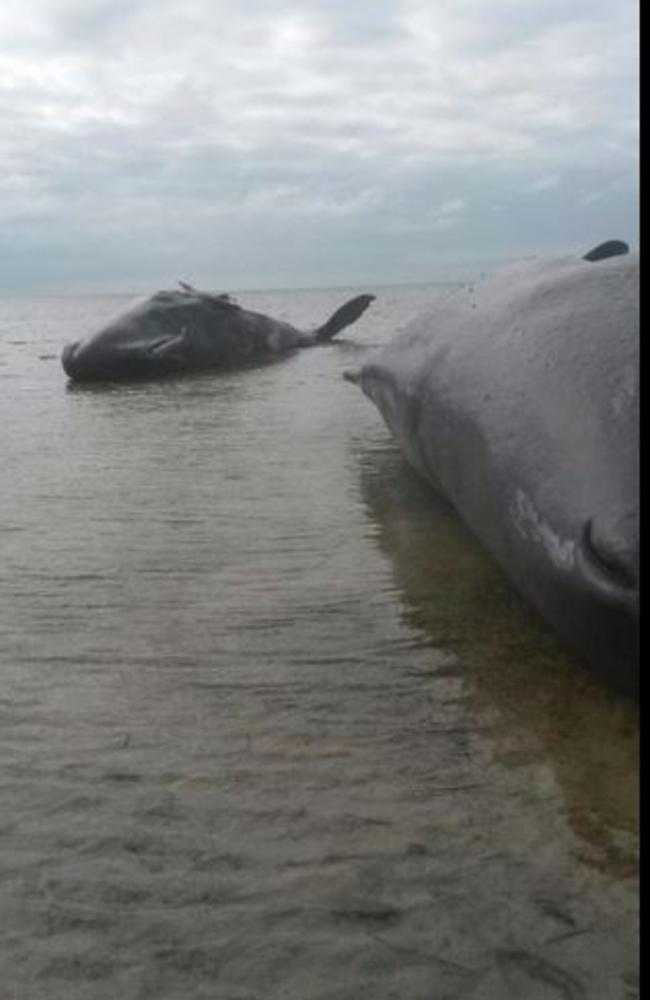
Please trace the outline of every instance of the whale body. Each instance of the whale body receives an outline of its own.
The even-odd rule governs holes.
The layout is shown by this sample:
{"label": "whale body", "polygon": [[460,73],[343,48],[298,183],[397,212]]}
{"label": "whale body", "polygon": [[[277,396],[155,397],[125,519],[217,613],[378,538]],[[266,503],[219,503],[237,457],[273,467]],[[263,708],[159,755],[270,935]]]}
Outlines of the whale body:
{"label": "whale body", "polygon": [[586,255],[530,260],[452,292],[430,311],[418,317],[355,373],[346,373],[376,405],[410,462],[451,504],[515,584],[556,631],[602,679],[632,697],[638,693],[639,569],[639,255],[622,253],[617,242],[609,253],[605,244]]}
{"label": "whale body", "polygon": [[238,366],[266,357],[329,341],[344,328],[357,320],[375,297],[371,295],[356,296],[341,306],[325,324],[312,332],[303,332],[289,324],[243,308],[227,295],[219,295],[198,291],[183,282],[179,290],[159,291],[151,297],[138,303],[94,334],[64,347],[61,359],[64,370],[70,378],[79,381],[127,379]]}

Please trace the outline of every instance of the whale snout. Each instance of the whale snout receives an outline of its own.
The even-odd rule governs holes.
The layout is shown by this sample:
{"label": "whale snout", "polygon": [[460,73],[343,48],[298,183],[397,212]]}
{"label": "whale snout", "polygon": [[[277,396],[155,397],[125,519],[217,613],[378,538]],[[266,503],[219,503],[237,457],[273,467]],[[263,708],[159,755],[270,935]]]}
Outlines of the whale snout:
{"label": "whale snout", "polygon": [[138,375],[142,366],[142,359],[146,359],[146,352],[134,351],[126,352],[109,344],[107,346],[94,339],[74,341],[64,346],[61,355],[62,366],[67,376],[76,381],[95,381],[132,374]]}
{"label": "whale snout", "polygon": [[75,341],[64,346],[61,356],[62,367],[69,378],[78,381],[92,381],[104,377],[111,371],[107,363],[110,359],[106,357],[105,353],[82,341]]}
{"label": "whale snout", "polygon": [[71,377],[75,377],[77,368],[76,361],[76,351],[80,342],[76,341],[65,345],[62,351],[61,360],[63,368],[66,374]]}

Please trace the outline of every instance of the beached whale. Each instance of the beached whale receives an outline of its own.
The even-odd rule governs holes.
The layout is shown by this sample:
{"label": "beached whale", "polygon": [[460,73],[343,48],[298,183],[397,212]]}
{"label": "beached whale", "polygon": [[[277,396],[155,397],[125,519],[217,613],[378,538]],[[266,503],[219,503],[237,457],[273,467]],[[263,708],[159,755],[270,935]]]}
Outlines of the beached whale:
{"label": "beached whale", "polygon": [[633,695],[638,690],[639,564],[639,255],[621,255],[619,243],[609,256],[601,245],[587,255],[531,260],[449,293],[433,310],[417,318],[355,373],[345,373],[374,401],[409,460],[453,506],[532,604],[599,675],[620,690]]}
{"label": "beached whale", "polygon": [[359,295],[349,300],[335,312],[325,324],[311,332],[300,331],[289,324],[243,308],[228,296],[201,292],[183,282],[179,290],[161,291],[139,303],[94,334],[64,347],[61,360],[66,374],[72,379],[81,381],[122,379],[238,366],[259,359],[326,342],[360,317],[375,297],[371,295]]}

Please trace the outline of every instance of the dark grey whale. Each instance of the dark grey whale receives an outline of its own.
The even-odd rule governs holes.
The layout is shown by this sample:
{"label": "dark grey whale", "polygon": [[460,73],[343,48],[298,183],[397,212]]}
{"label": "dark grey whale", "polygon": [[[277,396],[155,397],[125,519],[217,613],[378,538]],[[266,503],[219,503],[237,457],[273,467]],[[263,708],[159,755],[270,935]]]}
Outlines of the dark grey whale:
{"label": "dark grey whale", "polygon": [[374,299],[373,295],[357,295],[339,308],[324,325],[311,332],[300,331],[289,324],[243,308],[226,295],[217,295],[199,291],[181,282],[180,290],[162,291],[139,303],[94,334],[64,347],[61,360],[66,374],[76,381],[110,380],[162,375],[242,365],[258,359],[329,341],[338,333],[358,319]]}
{"label": "dark grey whale", "polygon": [[619,690],[635,696],[638,690],[639,564],[639,255],[610,255],[597,248],[588,255],[531,260],[448,294],[433,310],[417,318],[355,373],[346,373],[374,402],[411,463],[453,506],[520,590],[573,649],[605,680]]}

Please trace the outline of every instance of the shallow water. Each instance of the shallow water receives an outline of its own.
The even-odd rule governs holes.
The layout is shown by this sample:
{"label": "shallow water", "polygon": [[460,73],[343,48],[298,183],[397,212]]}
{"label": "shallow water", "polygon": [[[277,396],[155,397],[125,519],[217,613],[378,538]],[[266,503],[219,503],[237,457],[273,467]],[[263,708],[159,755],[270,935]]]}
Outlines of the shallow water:
{"label": "shallow water", "polygon": [[[9,1000],[176,1000],[358,1000],[637,998],[637,722],[634,710],[591,683],[523,606],[448,510],[406,467],[372,405],[340,376],[440,292],[440,288],[377,289],[377,303],[340,341],[246,371],[124,386],[70,388],[57,361],[62,343],[92,330],[129,301],[128,296],[0,300],[0,414],[3,430],[3,476],[0,497],[0,672],[0,996]],[[352,291],[320,290],[242,294],[242,303],[306,327],[320,323]]]}

